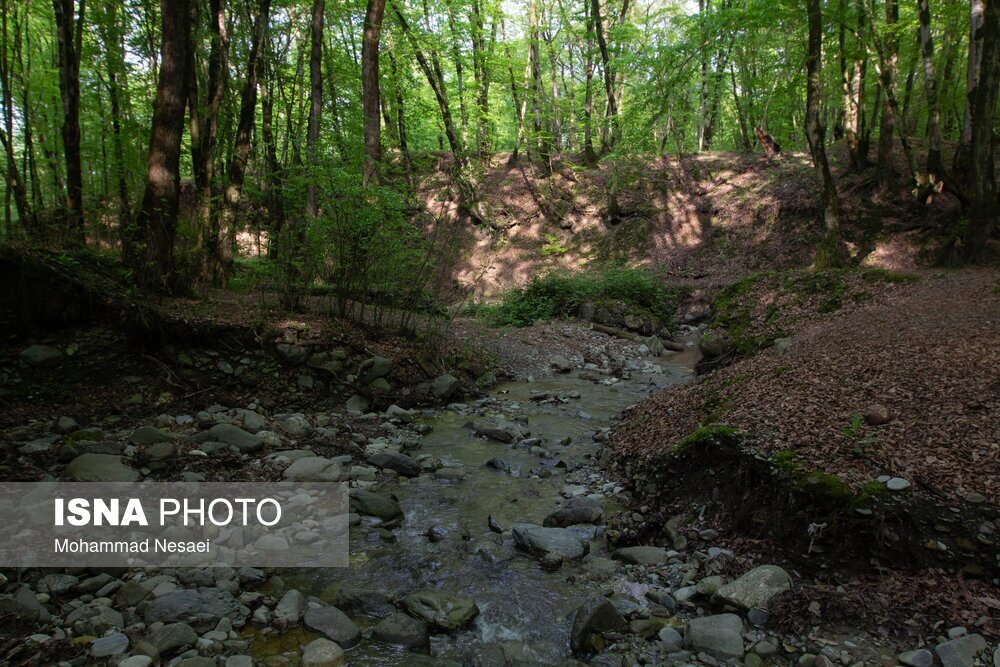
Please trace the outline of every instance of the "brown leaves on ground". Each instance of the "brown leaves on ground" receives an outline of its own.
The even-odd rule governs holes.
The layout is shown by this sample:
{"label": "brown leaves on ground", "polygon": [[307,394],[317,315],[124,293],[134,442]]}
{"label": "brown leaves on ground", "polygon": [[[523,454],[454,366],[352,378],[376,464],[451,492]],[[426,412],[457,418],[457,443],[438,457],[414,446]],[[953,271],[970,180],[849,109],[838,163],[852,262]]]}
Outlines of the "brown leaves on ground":
{"label": "brown leaves on ground", "polygon": [[[947,273],[925,273],[918,282],[885,289],[866,302],[845,304],[843,309],[805,325],[793,334],[790,347],[783,356],[771,349],[728,366],[691,385],[658,394],[637,407],[616,434],[615,447],[623,453],[654,453],[666,449],[707,420],[729,424],[755,436],[766,452],[792,451],[805,467],[835,474],[856,487],[884,473],[905,477],[920,487],[958,501],[971,492],[981,493],[994,505],[1000,498],[1000,314],[1000,296],[994,290],[997,273],[984,270],[965,270]],[[886,425],[851,428],[854,416],[876,403],[887,407],[893,419]]]}

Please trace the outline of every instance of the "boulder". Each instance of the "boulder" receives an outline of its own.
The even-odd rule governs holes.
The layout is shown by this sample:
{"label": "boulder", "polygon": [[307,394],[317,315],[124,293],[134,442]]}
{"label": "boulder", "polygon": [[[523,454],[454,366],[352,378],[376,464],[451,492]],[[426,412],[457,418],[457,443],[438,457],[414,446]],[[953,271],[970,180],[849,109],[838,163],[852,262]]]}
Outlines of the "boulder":
{"label": "boulder", "polygon": [[401,603],[406,612],[433,629],[448,632],[456,630],[470,623],[479,613],[479,608],[474,602],[440,590],[422,590],[409,594],[402,599]]}
{"label": "boulder", "polygon": [[109,454],[87,453],[74,458],[69,464],[66,471],[68,476],[74,480],[84,482],[134,482],[139,480],[141,476],[139,472],[125,464],[121,456]]}
{"label": "boulder", "polygon": [[245,612],[238,601],[230,592],[212,587],[205,588],[184,589],[165,594],[150,601],[146,606],[143,613],[144,620],[148,624],[160,621],[166,623],[182,622],[190,624],[198,631],[212,630],[221,618],[227,617],[234,621],[243,619]]}
{"label": "boulder", "polygon": [[363,490],[357,490],[351,493],[350,503],[351,510],[363,515],[376,517],[385,521],[403,518],[403,512],[398,502],[390,496]]}
{"label": "boulder", "polygon": [[171,442],[173,439],[172,435],[152,426],[141,426],[133,431],[130,436],[130,440],[133,444],[140,445],[152,445],[167,442]]}
{"label": "boulder", "polygon": [[941,661],[943,667],[973,667],[977,655],[987,649],[987,644],[984,638],[978,634],[972,634],[938,644],[935,649]]}
{"label": "boulder", "polygon": [[661,547],[649,546],[634,546],[617,549],[612,554],[612,558],[629,564],[648,565],[653,565],[666,563],[668,559],[667,551]]}
{"label": "boulder", "polygon": [[435,379],[431,385],[430,392],[433,397],[440,401],[444,401],[449,400],[457,394],[458,394],[461,388],[461,383],[455,376],[448,374],[443,374]]}
{"label": "boulder", "polygon": [[301,659],[299,663],[300,667],[339,667],[347,663],[346,655],[337,643],[323,638],[319,638],[304,646]]}
{"label": "boulder", "polygon": [[743,658],[744,652],[744,647],[742,635],[743,625],[742,619],[734,614],[721,614],[711,616],[692,618],[689,622],[686,639],[688,645],[694,652],[703,652],[721,661]]}
{"label": "boulder", "polygon": [[331,606],[324,607],[311,607],[307,609],[303,617],[303,622],[306,627],[322,635],[335,642],[343,648],[351,648],[359,642],[361,637],[360,628],[338,608]]}
{"label": "boulder", "polygon": [[737,579],[721,587],[717,592],[718,599],[742,609],[758,608],[766,609],[771,599],[792,587],[792,581],[790,575],[781,567],[774,565],[763,565],[749,571]]}
{"label": "boulder", "polygon": [[146,641],[155,647],[160,656],[169,656],[189,647],[194,647],[198,641],[198,634],[188,623],[178,622],[167,624],[150,634]]}
{"label": "boulder", "polygon": [[365,397],[359,394],[354,394],[345,404],[345,408],[349,414],[363,414],[367,412],[370,406],[370,401]]}
{"label": "boulder", "polygon": [[642,340],[643,343],[647,348],[652,356],[660,356],[665,352],[665,347],[662,341],[656,336],[651,336]]}
{"label": "boulder", "polygon": [[555,355],[550,358],[550,365],[559,373],[568,373],[572,371],[574,367],[571,361],[565,355]]}
{"label": "boulder", "polygon": [[64,355],[60,350],[49,346],[41,345],[33,345],[22,351],[20,356],[22,361],[28,365],[41,368],[48,368],[57,365]]}
{"label": "boulder", "polygon": [[374,454],[368,457],[368,462],[381,469],[390,469],[405,477],[417,477],[421,472],[421,467],[419,463],[409,456],[397,452],[389,451],[383,451]]}
{"label": "boulder", "polygon": [[584,497],[577,497],[569,500],[564,507],[550,514],[543,522],[544,527],[565,527],[580,524],[597,524],[602,520],[603,510],[599,501],[595,499]]}
{"label": "boulder", "polygon": [[264,447],[265,442],[260,436],[250,433],[234,425],[225,423],[220,423],[211,427],[207,432],[208,440],[220,442],[224,443],[236,448],[241,451],[246,453],[258,451]]}
{"label": "boulder", "polygon": [[362,384],[368,385],[377,379],[386,377],[393,370],[393,363],[390,359],[379,356],[375,356],[363,362],[359,368],[359,376]]}
{"label": "boulder", "polygon": [[293,589],[286,592],[279,601],[274,610],[274,620],[287,627],[296,625],[301,621],[305,608],[305,598],[300,591]]}
{"label": "boulder", "polygon": [[390,596],[380,591],[375,590],[344,586],[337,591],[333,598],[334,605],[348,613],[379,618],[384,618],[394,613],[396,609]]}
{"label": "boulder", "polygon": [[315,456],[309,456],[296,459],[283,473],[284,479],[290,481],[313,482],[334,482],[340,480],[342,471],[340,465],[328,458]]}
{"label": "boulder", "polygon": [[408,649],[425,650],[429,648],[430,644],[428,630],[424,623],[417,619],[402,613],[395,613],[379,622],[372,631],[372,638],[376,640],[391,644],[400,645]]}
{"label": "boulder", "polygon": [[731,343],[726,331],[721,329],[717,329],[704,332],[700,337],[698,342],[698,346],[703,356],[709,359],[716,359],[726,355],[731,349]]}
{"label": "boulder", "polygon": [[570,645],[573,653],[579,655],[585,655],[598,652],[605,647],[604,633],[611,632],[622,632],[626,627],[625,620],[610,600],[604,597],[595,597],[588,601],[578,608],[575,614],[570,634]]}
{"label": "boulder", "polygon": [[589,551],[589,543],[583,540],[570,530],[564,528],[544,527],[532,524],[517,524],[512,527],[512,533],[516,544],[536,557],[543,558],[552,552],[561,555],[564,560],[575,560],[583,558]]}
{"label": "boulder", "polygon": [[276,351],[278,355],[284,363],[294,366],[302,365],[307,361],[310,355],[310,351],[307,347],[282,343],[276,344]]}
{"label": "boulder", "polygon": [[388,419],[395,419],[405,424],[413,423],[414,419],[412,412],[392,403],[385,413],[385,417]]}

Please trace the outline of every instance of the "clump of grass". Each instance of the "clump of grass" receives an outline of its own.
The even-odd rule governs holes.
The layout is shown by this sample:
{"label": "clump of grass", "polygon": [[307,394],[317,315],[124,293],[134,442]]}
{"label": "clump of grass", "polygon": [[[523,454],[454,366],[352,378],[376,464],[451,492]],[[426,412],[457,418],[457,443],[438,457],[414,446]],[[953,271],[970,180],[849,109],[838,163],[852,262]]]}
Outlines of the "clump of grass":
{"label": "clump of grass", "polygon": [[584,302],[617,301],[665,321],[669,319],[675,307],[675,301],[660,279],[649,270],[621,267],[615,267],[596,272],[578,273],[562,270],[552,271],[532,279],[526,287],[507,291],[499,304],[479,307],[476,312],[498,325],[528,326],[539,320],[559,319],[575,315]]}

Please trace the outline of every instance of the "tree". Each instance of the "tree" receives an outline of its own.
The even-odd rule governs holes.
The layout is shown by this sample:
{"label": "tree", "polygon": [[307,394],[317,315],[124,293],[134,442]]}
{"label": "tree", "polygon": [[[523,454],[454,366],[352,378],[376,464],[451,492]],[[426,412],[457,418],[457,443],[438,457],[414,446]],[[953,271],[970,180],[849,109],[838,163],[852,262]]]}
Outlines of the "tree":
{"label": "tree", "polygon": [[838,265],[840,222],[840,214],[838,196],[827,158],[825,146],[825,127],[820,110],[820,102],[822,94],[822,16],[820,0],[806,0],[808,20],[807,81],[806,134],[820,189],[820,208],[822,216],[821,240],[817,249],[815,268],[825,268]]}
{"label": "tree", "polygon": [[381,160],[381,130],[380,107],[379,62],[379,43],[386,0],[368,0],[362,46],[362,103],[365,155],[365,163],[363,176],[365,185],[379,182],[379,167]]}
{"label": "tree", "polygon": [[58,48],[59,85],[63,112],[62,136],[66,170],[66,196],[67,222],[73,238],[80,243],[84,242],[83,177],[81,158],[81,137],[79,116],[80,108],[80,65],[85,13],[85,0],[81,0],[77,10],[74,0],[53,0]]}
{"label": "tree", "polygon": [[[322,83],[323,30],[325,7],[325,0],[313,0],[312,15],[310,27],[310,96],[307,135],[307,155],[310,166],[317,167],[319,159],[318,149],[320,126],[322,111]],[[310,182],[307,189],[307,214],[312,218],[318,217],[318,210],[317,189],[314,182]]]}
{"label": "tree", "polygon": [[191,42],[192,0],[161,0],[161,42],[157,89],[148,150],[146,184],[141,207],[131,227],[123,230],[123,259],[132,270],[138,284],[144,288],[165,289],[172,267],[173,248],[176,231],[180,183],[180,158],[185,108],[188,90]]}

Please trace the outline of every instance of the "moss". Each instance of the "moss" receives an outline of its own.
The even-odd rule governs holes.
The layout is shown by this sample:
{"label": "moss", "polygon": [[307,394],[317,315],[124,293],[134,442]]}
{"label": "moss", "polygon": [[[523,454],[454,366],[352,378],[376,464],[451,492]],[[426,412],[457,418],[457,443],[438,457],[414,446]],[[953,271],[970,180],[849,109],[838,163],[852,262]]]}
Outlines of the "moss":
{"label": "moss", "polygon": [[776,453],[773,458],[774,464],[781,470],[787,473],[791,473],[799,469],[799,465],[795,453],[791,451],[785,450]]}
{"label": "moss", "polygon": [[794,452],[785,450],[776,453],[772,458],[773,466],[788,478],[794,489],[815,498],[825,500],[850,509],[868,508],[872,505],[887,499],[890,494],[884,485],[877,482],[870,482],[855,490],[835,475],[816,471],[804,471],[798,458]]}
{"label": "moss", "polygon": [[676,443],[674,447],[674,453],[679,454],[686,452],[696,447],[705,445],[714,444],[718,441],[733,438],[739,431],[734,427],[723,425],[700,425],[695,430]]}
{"label": "moss", "polygon": [[819,296],[821,300],[816,310],[821,313],[830,313],[835,312],[841,308],[844,294],[846,290],[845,271],[841,270],[827,270],[823,271],[805,272],[790,275],[785,282],[785,288],[800,294],[800,301],[804,301],[807,297]]}
{"label": "moss", "polygon": [[[755,304],[745,298],[750,291],[762,281],[772,279],[780,274],[773,272],[761,272],[749,276],[724,288],[713,302],[713,318],[710,328],[725,328],[733,347],[742,355],[750,354],[770,342],[766,337],[753,336],[749,332],[752,308]],[[769,321],[779,315],[773,303],[775,310],[769,308],[768,315]]]}
{"label": "moss", "polygon": [[879,268],[871,268],[861,272],[861,276],[863,280],[871,284],[878,283],[883,283],[898,284],[914,282],[919,280],[918,276],[902,272],[897,272]]}

